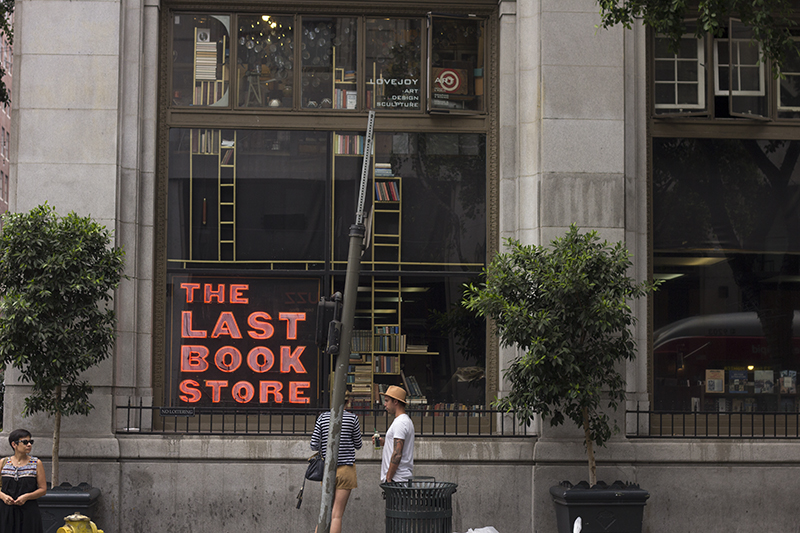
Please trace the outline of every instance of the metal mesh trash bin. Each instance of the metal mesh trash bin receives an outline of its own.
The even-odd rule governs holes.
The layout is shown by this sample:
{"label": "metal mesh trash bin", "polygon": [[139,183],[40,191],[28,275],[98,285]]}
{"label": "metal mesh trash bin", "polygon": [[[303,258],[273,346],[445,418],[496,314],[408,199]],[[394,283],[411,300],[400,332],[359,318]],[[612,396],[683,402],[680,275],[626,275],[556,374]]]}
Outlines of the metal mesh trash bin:
{"label": "metal mesh trash bin", "polygon": [[412,481],[383,483],[379,486],[383,489],[386,502],[386,533],[452,533],[452,494],[456,492],[457,484],[448,482],[410,480]]}

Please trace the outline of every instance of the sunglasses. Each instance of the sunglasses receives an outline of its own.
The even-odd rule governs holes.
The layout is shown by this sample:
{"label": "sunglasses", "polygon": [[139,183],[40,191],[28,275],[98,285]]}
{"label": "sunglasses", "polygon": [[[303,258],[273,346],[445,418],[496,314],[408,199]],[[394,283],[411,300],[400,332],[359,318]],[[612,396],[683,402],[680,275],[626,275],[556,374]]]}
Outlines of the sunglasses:
{"label": "sunglasses", "polygon": [[30,445],[34,444],[34,439],[27,439],[25,440],[21,440],[16,442],[26,445],[30,444]]}

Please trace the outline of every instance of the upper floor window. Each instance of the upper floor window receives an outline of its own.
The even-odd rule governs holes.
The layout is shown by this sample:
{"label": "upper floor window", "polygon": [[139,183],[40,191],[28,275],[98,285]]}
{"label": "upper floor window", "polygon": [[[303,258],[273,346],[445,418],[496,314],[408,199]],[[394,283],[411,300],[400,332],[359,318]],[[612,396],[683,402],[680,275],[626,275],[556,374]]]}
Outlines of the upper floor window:
{"label": "upper floor window", "polygon": [[705,111],[706,107],[706,71],[705,50],[703,40],[695,37],[693,25],[691,31],[682,37],[677,51],[670,50],[668,38],[656,35],[654,41],[654,100],[657,113],[690,112],[697,110]]}
{"label": "upper floor window", "polygon": [[695,21],[686,21],[686,31],[675,50],[666,36],[654,34],[652,44],[651,63],[653,86],[653,112],[655,117],[700,116],[715,118],[745,118],[763,120],[794,118],[800,107],[800,60],[790,57],[784,67],[784,79],[777,79],[769,75],[771,64],[764,57],[761,45],[755,40],[753,30],[736,19],[729,19],[720,36],[696,37],[697,25]]}
{"label": "upper floor window", "polygon": [[376,108],[395,111],[475,114],[485,112],[484,95],[485,20],[474,16],[447,16],[428,14],[427,25],[424,18],[303,15],[270,13],[212,14],[175,13],[172,24],[171,91],[173,107],[213,107],[237,110],[346,110],[359,111]]}

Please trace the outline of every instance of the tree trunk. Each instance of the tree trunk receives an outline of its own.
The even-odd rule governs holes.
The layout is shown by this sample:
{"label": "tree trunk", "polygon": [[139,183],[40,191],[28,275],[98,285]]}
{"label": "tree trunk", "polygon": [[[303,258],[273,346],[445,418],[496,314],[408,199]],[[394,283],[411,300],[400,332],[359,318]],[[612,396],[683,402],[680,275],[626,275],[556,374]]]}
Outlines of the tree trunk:
{"label": "tree trunk", "polygon": [[61,385],[56,386],[56,396],[59,400],[58,405],[54,417],[53,443],[52,450],[52,460],[51,483],[51,487],[56,487],[59,483],[59,458],[60,436],[61,414],[60,409]]}
{"label": "tree trunk", "polygon": [[593,446],[593,442],[590,435],[589,423],[588,408],[584,407],[583,410],[583,420],[585,439],[585,444],[587,453],[589,469],[589,482],[590,486],[594,486],[597,482],[596,471],[596,464]]}

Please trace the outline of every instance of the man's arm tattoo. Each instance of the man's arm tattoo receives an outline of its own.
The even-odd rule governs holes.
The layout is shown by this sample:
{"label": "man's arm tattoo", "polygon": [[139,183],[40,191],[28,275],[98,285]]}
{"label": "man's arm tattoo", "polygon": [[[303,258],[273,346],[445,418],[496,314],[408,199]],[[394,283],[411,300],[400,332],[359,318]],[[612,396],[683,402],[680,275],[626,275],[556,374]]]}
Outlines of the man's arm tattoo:
{"label": "man's arm tattoo", "polygon": [[394,439],[394,448],[393,453],[391,459],[391,463],[399,465],[402,458],[402,454],[404,446],[404,440],[400,439]]}

